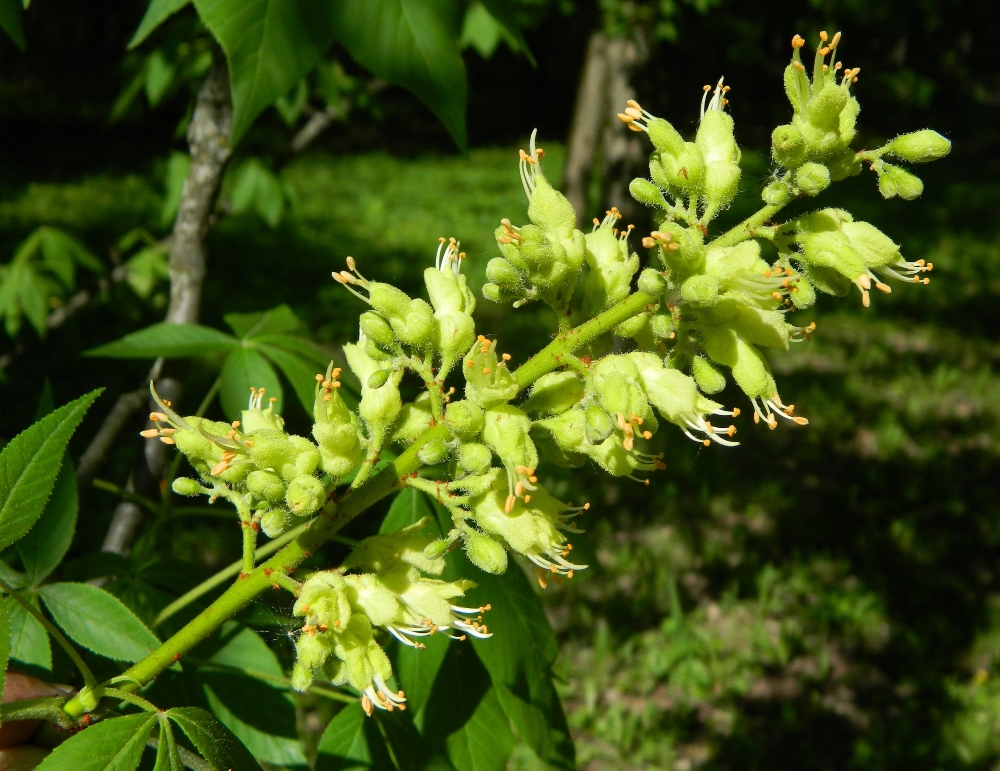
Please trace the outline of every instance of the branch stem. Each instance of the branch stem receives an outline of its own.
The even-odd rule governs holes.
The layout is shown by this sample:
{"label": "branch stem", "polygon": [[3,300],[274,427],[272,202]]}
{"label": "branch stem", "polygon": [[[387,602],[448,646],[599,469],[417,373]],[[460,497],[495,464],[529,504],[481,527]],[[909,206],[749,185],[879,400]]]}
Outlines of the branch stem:
{"label": "branch stem", "polygon": [[726,247],[731,247],[750,239],[758,228],[784,207],[780,205],[766,205],[738,225],[707,244],[707,248]]}

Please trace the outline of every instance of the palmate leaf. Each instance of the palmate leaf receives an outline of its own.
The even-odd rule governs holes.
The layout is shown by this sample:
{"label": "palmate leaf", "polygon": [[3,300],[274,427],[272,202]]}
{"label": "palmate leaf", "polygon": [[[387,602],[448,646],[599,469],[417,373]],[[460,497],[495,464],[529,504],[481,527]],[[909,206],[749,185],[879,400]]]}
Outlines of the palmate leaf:
{"label": "palmate leaf", "polygon": [[243,744],[256,758],[279,765],[300,765],[306,763],[298,736],[294,703],[286,692],[275,687],[264,679],[279,680],[284,679],[284,670],[274,653],[256,632],[233,623],[223,626],[220,637],[225,643],[208,658],[208,664],[198,670],[197,676],[200,681],[208,704],[215,715]]}
{"label": "palmate leaf", "polygon": [[71,639],[101,656],[120,661],[135,662],[146,656],[159,645],[159,640],[115,597],[102,589],[88,584],[74,583],[54,583],[43,586],[40,590],[42,600],[56,622]]}
{"label": "palmate leaf", "polygon": [[59,565],[71,545],[74,536],[78,511],[77,487],[73,466],[68,457],[64,457],[50,497],[37,523],[16,545],[17,550],[30,584],[37,586]]}
{"label": "palmate leaf", "polygon": [[10,38],[21,51],[26,50],[26,42],[24,36],[21,17],[22,10],[20,0],[0,0],[0,27]]}
{"label": "palmate leaf", "polygon": [[189,4],[192,0],[151,0],[137,30],[128,44],[128,49],[132,49],[138,46],[169,17]]}
{"label": "palmate leaf", "polygon": [[[0,602],[0,693],[3,693],[7,665],[9,660],[10,652],[11,632],[10,623],[4,602]],[[2,724],[2,719],[0,719],[0,724]]]}
{"label": "palmate leaf", "polygon": [[129,334],[118,340],[84,352],[84,356],[129,359],[178,358],[229,351],[240,344],[236,338],[209,327],[196,324],[175,324],[162,322]]}
{"label": "palmate leaf", "polygon": [[[10,597],[4,597],[3,601],[10,623],[10,658],[23,665],[45,671],[51,671],[52,667],[51,645],[45,628],[18,603]],[[25,588],[20,594],[37,608],[37,592]]]}
{"label": "palmate leaf", "polygon": [[337,37],[354,59],[380,77],[410,90],[439,118],[463,152],[467,145],[465,114],[467,94],[466,72],[457,44],[457,4],[452,0],[331,0],[332,18]]}
{"label": "palmate leaf", "polygon": [[263,335],[272,335],[292,333],[298,332],[302,327],[302,323],[287,304],[282,304],[263,312],[241,313],[229,313],[223,317],[225,322],[240,339],[256,339]]}
{"label": "palmate leaf", "polygon": [[349,705],[339,712],[328,725],[321,738],[317,750],[316,771],[396,771],[377,723],[366,715],[358,703]]}
{"label": "palmate leaf", "polygon": [[232,733],[209,713],[201,709],[192,707],[171,708],[164,714],[182,730],[213,771],[260,771],[260,766],[249,752]]}
{"label": "palmate leaf", "polygon": [[252,348],[242,346],[233,350],[227,358],[222,368],[220,394],[224,414],[231,420],[239,419],[243,410],[247,408],[251,388],[266,388],[264,408],[270,398],[275,398],[276,411],[280,413],[284,407],[283,389],[276,373],[268,361],[257,351]]}
{"label": "palmate leaf", "polygon": [[184,771],[184,765],[178,751],[177,745],[169,719],[160,719],[160,725],[159,740],[157,748],[157,754],[153,771]]}
{"label": "palmate leaf", "polygon": [[67,443],[89,407],[103,389],[98,389],[56,410],[15,437],[0,453],[0,551],[16,542],[28,532],[41,514],[55,482]]}
{"label": "palmate leaf", "polygon": [[234,147],[259,114],[292,88],[311,69],[330,46],[334,38],[324,3],[319,0],[193,0],[202,20],[222,47],[229,64],[234,112],[231,143]]}
{"label": "palmate leaf", "polygon": [[134,771],[138,766],[148,738],[157,722],[157,716],[149,712],[107,719],[76,734],[56,748],[38,767],[38,771]]}

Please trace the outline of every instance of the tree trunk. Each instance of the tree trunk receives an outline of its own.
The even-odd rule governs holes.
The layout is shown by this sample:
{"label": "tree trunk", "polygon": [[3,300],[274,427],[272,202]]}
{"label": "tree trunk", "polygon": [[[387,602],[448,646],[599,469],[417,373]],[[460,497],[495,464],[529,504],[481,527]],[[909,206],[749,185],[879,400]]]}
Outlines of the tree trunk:
{"label": "tree trunk", "polygon": [[635,94],[630,82],[632,74],[649,59],[649,45],[642,30],[636,27],[629,36],[608,37],[603,31],[597,31],[591,37],[580,82],[568,144],[564,178],[565,193],[577,212],[580,226],[594,215],[588,211],[588,200],[594,174],[599,173],[600,203],[607,207],[616,206],[628,222],[635,219],[641,212],[628,192],[629,181],[644,169],[645,150],[639,137],[625,128],[615,116]]}
{"label": "tree trunk", "polygon": [[[201,296],[206,267],[205,240],[226,162],[230,156],[229,139],[232,123],[232,110],[227,69],[223,61],[217,60],[199,90],[187,135],[191,157],[191,167],[185,183],[172,234],[169,258],[171,288],[169,305],[165,320],[169,323],[196,323],[199,318]],[[143,440],[143,452],[138,456],[125,488],[155,501],[161,497],[160,485],[174,455],[168,446],[155,438]],[[116,508],[102,547],[104,551],[127,555],[138,533],[144,514],[142,508],[124,499]],[[154,366],[149,379],[156,381],[158,391],[165,400],[177,401],[183,391],[180,379],[159,376],[163,364],[160,360]],[[148,403],[151,412],[157,408],[149,397],[128,403]],[[113,410],[118,426],[129,423]]]}

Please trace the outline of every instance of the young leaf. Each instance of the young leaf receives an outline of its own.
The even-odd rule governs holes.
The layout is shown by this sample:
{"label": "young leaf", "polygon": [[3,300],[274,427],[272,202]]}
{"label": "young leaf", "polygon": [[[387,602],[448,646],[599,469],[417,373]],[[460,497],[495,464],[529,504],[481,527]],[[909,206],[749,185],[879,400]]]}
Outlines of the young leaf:
{"label": "young leaf", "polygon": [[[41,670],[52,671],[52,656],[49,638],[45,628],[19,604],[11,598],[4,596],[3,601],[10,624],[10,658],[26,666],[35,667]],[[22,596],[37,607],[37,593],[31,590],[21,590]]]}
{"label": "young leaf", "polygon": [[155,764],[153,771],[184,771],[184,766],[179,754],[172,727],[168,719],[160,719],[160,726],[159,739]]}
{"label": "young leaf", "polygon": [[509,722],[488,674],[471,646],[456,644],[450,647],[448,654],[436,677],[431,695],[426,707],[423,734],[430,746],[445,752],[457,771],[504,771],[514,747],[514,738],[509,726]]}
{"label": "young leaf", "polygon": [[24,51],[26,47],[21,18],[21,4],[19,0],[0,0],[0,27],[10,38],[21,51]]}
{"label": "young leaf", "polygon": [[229,63],[234,111],[230,145],[235,146],[259,114],[292,88],[315,64],[333,42],[333,36],[324,3],[315,0],[194,0],[199,15],[223,49]]}
{"label": "young leaf", "polygon": [[432,521],[428,526],[428,531],[437,537],[441,537],[443,532],[434,518],[435,513],[425,494],[413,488],[404,488],[395,497],[380,527],[379,533],[391,533],[401,528],[414,524],[425,517],[431,517]]}
{"label": "young leaf", "polygon": [[159,641],[117,598],[100,588],[86,584],[74,583],[55,583],[43,586],[40,591],[43,602],[56,622],[74,641],[100,655],[114,660],[133,662],[140,660],[159,645]]}
{"label": "young leaf", "polygon": [[[5,602],[0,602],[0,695],[4,690],[6,670],[10,654],[11,630]],[[2,724],[2,719],[0,719],[0,724]]]}
{"label": "young leaf", "polygon": [[479,0],[493,18],[501,24],[513,45],[511,47],[517,52],[522,53],[532,66],[536,66],[536,62],[525,41],[517,22],[514,6],[507,0]]}
{"label": "young leaf", "polygon": [[129,42],[127,48],[132,49],[138,46],[157,28],[169,17],[186,6],[192,0],[151,0],[145,14],[132,38]]}
{"label": "young leaf", "polygon": [[340,711],[328,725],[321,738],[317,750],[316,771],[397,771],[390,757],[377,723],[366,716],[359,702],[349,705]]}
{"label": "young leaf", "polygon": [[264,357],[253,348],[239,347],[231,352],[224,363],[221,375],[220,397],[225,415],[231,420],[240,418],[242,410],[246,409],[251,387],[266,389],[264,408],[270,398],[275,398],[276,411],[281,412],[284,404],[283,397],[283,390],[277,375]]}
{"label": "young leaf", "polygon": [[40,515],[50,494],[60,467],[63,454],[70,438],[89,407],[103,389],[98,389],[54,411],[15,437],[0,453],[0,551],[16,542],[28,532]]}
{"label": "young leaf", "polygon": [[465,150],[467,143],[465,118],[467,87],[465,68],[458,50],[456,34],[455,4],[444,0],[332,0],[331,14],[338,39],[355,59],[379,77],[408,88],[441,120],[461,150]]}
{"label": "young leaf", "polygon": [[147,740],[157,721],[156,714],[144,712],[104,720],[76,734],[60,745],[42,762],[37,771],[133,771],[138,767]]}
{"label": "young leaf", "polygon": [[64,457],[50,497],[37,524],[15,546],[21,559],[30,584],[37,586],[58,566],[68,550],[73,540],[78,511],[77,487],[72,464],[68,457]]}
{"label": "young leaf", "polygon": [[84,356],[127,359],[179,358],[227,351],[239,345],[239,341],[231,336],[209,327],[195,324],[174,324],[162,322],[130,334],[116,341],[85,351]]}
{"label": "young leaf", "polygon": [[248,751],[229,730],[203,709],[191,707],[167,709],[166,716],[182,729],[185,734],[206,761],[213,771],[261,771],[260,766]]}

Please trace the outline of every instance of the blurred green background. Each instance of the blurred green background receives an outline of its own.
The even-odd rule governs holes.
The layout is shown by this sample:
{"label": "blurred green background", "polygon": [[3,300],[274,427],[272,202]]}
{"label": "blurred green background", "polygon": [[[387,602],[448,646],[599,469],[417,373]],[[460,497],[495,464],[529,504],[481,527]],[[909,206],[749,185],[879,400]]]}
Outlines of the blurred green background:
{"label": "blurred green background", "polygon": [[[1000,764],[1000,373],[1000,74],[993,48],[999,30],[993,4],[974,0],[804,3],[663,0],[655,3],[537,2],[519,3],[535,65],[501,45],[487,57],[468,47],[470,152],[460,156],[435,118],[401,88],[380,91],[298,154],[290,150],[291,128],[271,109],[240,147],[230,167],[255,157],[281,181],[281,221],[233,205],[232,179],[224,189],[219,220],[211,232],[203,323],[220,327],[225,313],[261,311],[286,302],[330,351],[353,337],[362,305],[328,278],[352,254],[365,275],[415,289],[441,235],[461,238],[472,283],[481,287],[500,217],[523,220],[525,200],[516,169],[517,148],[537,126],[550,176],[560,177],[587,41],[595,30],[647,25],[651,50],[631,81],[642,105],[686,129],[695,126],[702,85],[725,75],[744,160],[745,191],[725,217],[731,221],[756,209],[759,186],[769,173],[768,133],[790,113],[780,83],[791,34],[842,29],[845,66],[860,66],[861,146],[873,147],[903,131],[934,127],[955,142],[951,157],[925,170],[925,194],[915,202],[881,201],[870,173],[835,186],[810,206],[841,205],[902,243],[904,255],[935,263],[929,287],[899,285],[864,310],[856,296],[820,299],[814,338],[771,360],[783,397],[811,420],[809,428],[769,430],[738,420],[740,448],[703,448],[664,431],[667,466],[650,487],[612,480],[591,467],[567,476],[545,468],[553,493],[592,501],[580,544],[592,568],[543,596],[563,648],[556,667],[583,769],[988,769]],[[76,278],[96,299],[42,341],[26,324],[15,339],[0,335],[0,353],[16,352],[3,372],[0,436],[10,438],[30,422],[46,377],[60,404],[98,385],[109,388],[74,441],[79,454],[119,393],[138,387],[149,364],[83,358],[80,352],[162,319],[165,287],[155,267],[133,267],[130,281],[108,279],[137,249],[122,237],[139,228],[154,242],[169,233],[170,152],[186,149],[182,137],[191,92],[181,81],[152,108],[141,99],[114,122],[108,119],[139,65],[123,50],[145,7],[139,0],[39,0],[25,16],[27,53],[0,39],[0,260],[6,262],[34,228],[51,225],[73,235],[102,261],[104,279],[83,269]],[[185,518],[163,539],[139,539],[133,562],[178,558],[217,568],[237,556],[231,526]],[[480,329],[521,361],[551,334],[547,317],[495,307],[482,299]],[[98,550],[117,498],[97,489],[85,491],[75,555]],[[137,567],[112,586],[146,616],[162,605]],[[138,445],[123,439],[100,476],[122,483]],[[195,361],[189,373],[192,408],[212,381],[210,368]],[[289,400],[288,422],[301,431],[306,414]],[[588,219],[606,208],[596,179]],[[378,526],[373,518],[353,524],[354,536]],[[721,400],[746,408],[733,388]]]}

